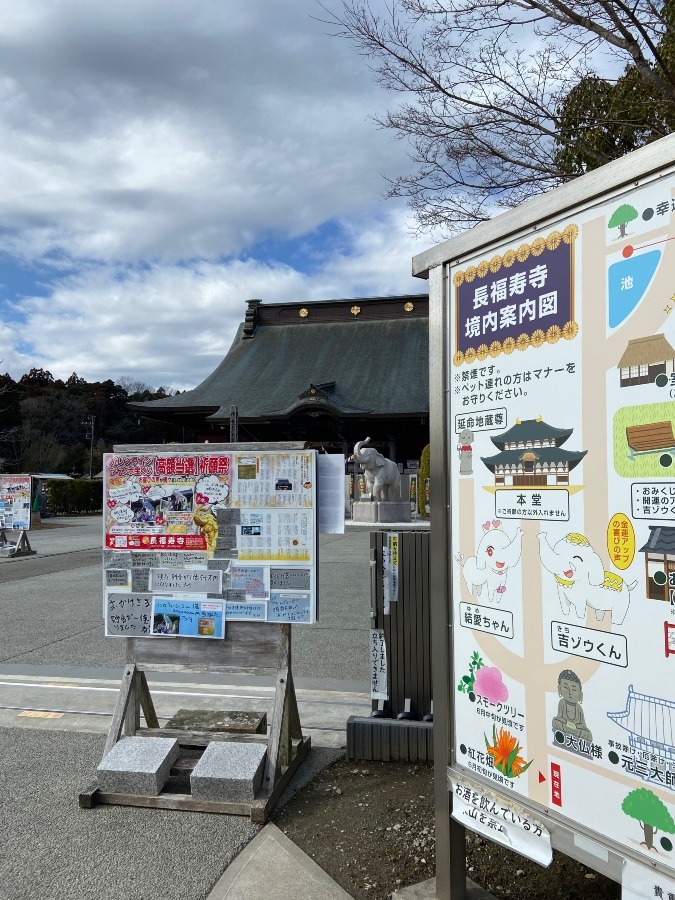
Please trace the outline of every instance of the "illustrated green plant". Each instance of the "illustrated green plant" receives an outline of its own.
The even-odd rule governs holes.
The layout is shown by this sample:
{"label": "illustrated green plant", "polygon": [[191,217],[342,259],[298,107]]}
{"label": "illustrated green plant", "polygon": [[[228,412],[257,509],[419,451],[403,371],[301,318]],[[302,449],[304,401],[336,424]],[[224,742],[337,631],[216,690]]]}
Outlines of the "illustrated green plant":
{"label": "illustrated green plant", "polygon": [[477,671],[484,666],[484,661],[477,652],[473,652],[469,666],[469,674],[463,676],[457,687],[458,691],[466,693],[473,691]]}
{"label": "illustrated green plant", "polygon": [[666,806],[655,793],[645,788],[639,788],[630,792],[623,800],[621,808],[624,813],[638,821],[645,837],[643,843],[649,850],[656,849],[653,842],[655,834],[660,830],[670,834],[675,833],[675,823]]}

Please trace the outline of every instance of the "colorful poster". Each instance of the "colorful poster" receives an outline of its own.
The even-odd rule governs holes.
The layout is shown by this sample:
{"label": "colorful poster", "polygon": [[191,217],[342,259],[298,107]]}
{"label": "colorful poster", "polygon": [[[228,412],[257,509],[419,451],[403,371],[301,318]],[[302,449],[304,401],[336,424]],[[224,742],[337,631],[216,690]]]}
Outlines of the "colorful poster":
{"label": "colorful poster", "polygon": [[535,234],[449,266],[452,306],[448,338],[449,373],[448,444],[452,448],[450,521],[452,572],[455,767],[517,801],[529,801],[661,868],[675,873],[675,503],[675,198],[675,177],[671,175],[592,206]]}
{"label": "colorful poster", "polygon": [[31,475],[0,475],[0,528],[29,530],[31,522]]}
{"label": "colorful poster", "polygon": [[[148,624],[145,598],[184,599],[187,594],[197,603],[221,602],[224,619],[315,622],[317,617],[316,586],[316,455],[314,451],[264,451],[244,454],[217,451],[199,452],[178,447],[170,452],[107,454],[104,458],[104,570],[106,634],[157,636],[171,633]],[[186,617],[181,634],[195,637],[189,631]]]}
{"label": "colorful poster", "polygon": [[208,639],[223,638],[225,634],[225,625],[224,606],[222,602],[198,601],[187,598],[169,598],[153,597],[151,634],[163,636],[176,636]]}

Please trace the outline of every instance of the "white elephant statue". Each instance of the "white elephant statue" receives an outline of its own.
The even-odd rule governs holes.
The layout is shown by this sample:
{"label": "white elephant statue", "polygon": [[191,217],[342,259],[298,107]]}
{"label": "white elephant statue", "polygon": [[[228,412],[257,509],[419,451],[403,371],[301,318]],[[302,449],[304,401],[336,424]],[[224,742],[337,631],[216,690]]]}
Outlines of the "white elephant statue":
{"label": "white elephant statue", "polygon": [[462,566],[465,581],[470,593],[475,588],[477,597],[482,597],[485,586],[487,599],[490,603],[500,603],[505,592],[508,570],[518,563],[521,555],[523,530],[518,526],[513,539],[504,531],[500,519],[486,522],[483,526],[483,534],[478,544],[475,555],[464,560],[460,554],[457,559]]}
{"label": "white elephant statue", "polygon": [[638,582],[627,583],[620,575],[606,571],[602,561],[585,536],[579,533],[570,533],[551,546],[544,531],[538,535],[540,546],[540,555],[542,566],[555,576],[562,612],[568,616],[572,607],[578,619],[585,619],[587,605],[596,611],[596,620],[601,621],[606,611],[610,611],[612,624],[624,622],[630,601],[630,593]]}
{"label": "white elephant statue", "polygon": [[385,457],[374,448],[365,446],[370,440],[369,436],[365,440],[357,442],[354,448],[353,459],[363,468],[367,489],[373,500],[383,501],[400,500],[400,493],[401,478],[397,463]]}

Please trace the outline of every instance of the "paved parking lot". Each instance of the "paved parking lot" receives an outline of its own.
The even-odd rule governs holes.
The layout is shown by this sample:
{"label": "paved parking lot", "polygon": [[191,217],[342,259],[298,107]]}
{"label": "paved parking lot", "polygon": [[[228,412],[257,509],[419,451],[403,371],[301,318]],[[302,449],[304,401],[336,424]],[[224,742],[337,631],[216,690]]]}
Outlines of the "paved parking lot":
{"label": "paved parking lot", "polygon": [[[28,535],[36,556],[0,562],[0,734],[2,816],[0,820],[0,900],[95,898],[99,900],[203,900],[231,860],[258,830],[242,817],[111,807],[79,810],[76,794],[91,782],[100,758],[124,662],[124,641],[103,636],[100,517],[49,520]],[[369,534],[364,529],[320,538],[320,623],[293,629],[293,663],[302,721],[316,745],[334,749],[311,750],[309,768],[321,765],[343,740],[347,715],[369,711],[367,638],[370,624],[369,575]],[[166,675],[153,681],[160,715],[171,715],[173,705],[205,706],[226,698],[240,706],[265,704],[272,694],[263,678],[226,685],[223,678]],[[69,709],[54,719],[33,717],[34,712]]]}

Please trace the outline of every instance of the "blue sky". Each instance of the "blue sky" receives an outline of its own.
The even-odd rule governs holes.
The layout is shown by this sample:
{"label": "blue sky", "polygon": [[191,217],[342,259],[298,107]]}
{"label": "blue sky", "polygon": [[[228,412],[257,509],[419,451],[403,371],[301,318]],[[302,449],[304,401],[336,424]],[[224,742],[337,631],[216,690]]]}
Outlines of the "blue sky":
{"label": "blue sky", "polygon": [[385,176],[406,171],[406,147],[370,121],[390,103],[350,44],[329,35],[319,6],[305,0],[194,0],[190,4],[155,0],[1,0],[0,33],[0,369],[17,377],[36,365],[64,378],[74,371],[89,380],[128,376],[155,386],[191,388],[212,371],[227,350],[250,296],[269,302],[425,292],[426,283],[410,277],[411,257],[434,242],[411,237],[408,212],[400,201],[384,200]]}

